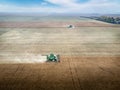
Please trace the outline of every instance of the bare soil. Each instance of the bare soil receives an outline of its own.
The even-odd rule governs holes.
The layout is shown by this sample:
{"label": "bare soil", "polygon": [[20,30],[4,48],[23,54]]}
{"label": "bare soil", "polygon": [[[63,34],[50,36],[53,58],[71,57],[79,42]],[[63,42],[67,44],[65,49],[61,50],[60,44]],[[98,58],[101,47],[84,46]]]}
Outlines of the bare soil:
{"label": "bare soil", "polygon": [[0,67],[0,90],[119,90],[120,88],[120,62],[119,64],[120,57],[71,57],[61,56],[61,62],[59,63],[54,63],[34,64],[1,64]]}

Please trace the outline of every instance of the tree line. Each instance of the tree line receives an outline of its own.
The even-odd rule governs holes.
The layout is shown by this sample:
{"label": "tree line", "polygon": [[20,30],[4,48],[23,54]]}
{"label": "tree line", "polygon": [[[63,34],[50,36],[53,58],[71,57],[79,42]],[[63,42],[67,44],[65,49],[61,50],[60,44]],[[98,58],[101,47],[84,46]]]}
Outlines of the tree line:
{"label": "tree line", "polygon": [[120,24],[120,17],[114,17],[106,16],[102,16],[100,17],[94,17],[93,19],[106,22],[114,24]]}

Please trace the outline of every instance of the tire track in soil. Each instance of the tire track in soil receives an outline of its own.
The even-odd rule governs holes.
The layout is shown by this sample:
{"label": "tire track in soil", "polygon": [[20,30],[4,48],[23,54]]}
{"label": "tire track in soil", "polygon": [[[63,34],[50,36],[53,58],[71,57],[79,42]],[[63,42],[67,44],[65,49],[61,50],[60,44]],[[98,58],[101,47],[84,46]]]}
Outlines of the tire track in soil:
{"label": "tire track in soil", "polygon": [[114,76],[114,73],[112,71],[102,68],[104,67],[98,66],[99,69],[108,73]]}
{"label": "tire track in soil", "polygon": [[68,59],[69,69],[70,73],[72,78],[71,77],[73,84],[73,85],[75,89],[76,90],[76,86],[74,85],[76,85],[74,80],[73,75],[72,69],[70,63],[70,61]]}
{"label": "tire track in soil", "polygon": [[[15,66],[17,66],[17,68],[15,68],[15,72],[13,73],[13,80],[10,79],[10,81],[9,81],[11,84],[9,84],[9,86],[10,88],[14,88],[17,89],[18,87],[19,89],[23,89],[27,87],[24,87],[24,85],[27,85],[25,82],[27,77],[28,77],[28,75],[26,75],[25,70],[27,64],[18,64],[16,65],[14,64]],[[28,71],[30,75],[30,71]],[[22,80],[23,80],[23,81]],[[21,81],[22,81],[22,82]]]}
{"label": "tire track in soil", "polygon": [[[77,73],[76,66],[75,68],[74,62],[72,62],[71,59],[66,59],[68,60],[69,68],[71,74],[73,85],[75,89],[76,90],[83,90],[82,86],[81,88],[81,83]],[[71,65],[71,61],[72,63]]]}
{"label": "tire track in soil", "polygon": [[[17,82],[21,73],[20,67],[21,68],[20,64],[18,64],[16,69],[14,73],[13,72],[13,77],[15,77],[12,84],[15,85],[16,84],[16,80]],[[20,75],[17,75],[18,74]]]}
{"label": "tire track in soil", "polygon": [[75,71],[77,76],[80,89],[83,90],[82,86],[80,85],[82,85],[80,79],[78,75],[77,67],[76,66],[74,62],[73,66],[74,64]]}

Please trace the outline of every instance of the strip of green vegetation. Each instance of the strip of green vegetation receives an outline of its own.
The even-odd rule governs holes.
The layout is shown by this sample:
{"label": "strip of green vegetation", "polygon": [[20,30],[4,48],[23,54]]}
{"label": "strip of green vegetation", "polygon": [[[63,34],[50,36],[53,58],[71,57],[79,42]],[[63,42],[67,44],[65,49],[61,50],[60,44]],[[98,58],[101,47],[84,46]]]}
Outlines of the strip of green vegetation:
{"label": "strip of green vegetation", "polygon": [[120,17],[114,17],[106,16],[102,16],[100,17],[95,17],[91,18],[93,19],[106,22],[109,23],[116,24],[120,24]]}
{"label": "strip of green vegetation", "polygon": [[115,24],[120,24],[120,17],[116,17],[108,16],[92,16],[88,17],[84,17],[87,18],[92,19],[105,22]]}
{"label": "strip of green vegetation", "polygon": [[114,24],[120,24],[120,17],[112,17],[106,16],[103,16],[95,18],[97,20],[106,22]]}

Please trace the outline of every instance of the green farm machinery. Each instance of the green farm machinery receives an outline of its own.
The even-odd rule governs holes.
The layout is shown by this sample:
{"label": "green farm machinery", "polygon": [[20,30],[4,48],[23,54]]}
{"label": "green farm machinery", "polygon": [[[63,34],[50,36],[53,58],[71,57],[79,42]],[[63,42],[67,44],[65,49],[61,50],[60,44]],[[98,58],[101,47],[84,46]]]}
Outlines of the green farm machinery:
{"label": "green farm machinery", "polygon": [[60,62],[59,57],[59,55],[56,55],[52,53],[48,55],[47,56],[47,61],[50,62]]}

